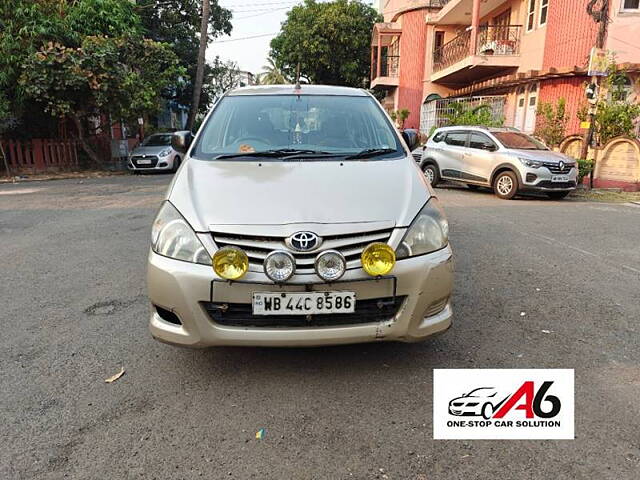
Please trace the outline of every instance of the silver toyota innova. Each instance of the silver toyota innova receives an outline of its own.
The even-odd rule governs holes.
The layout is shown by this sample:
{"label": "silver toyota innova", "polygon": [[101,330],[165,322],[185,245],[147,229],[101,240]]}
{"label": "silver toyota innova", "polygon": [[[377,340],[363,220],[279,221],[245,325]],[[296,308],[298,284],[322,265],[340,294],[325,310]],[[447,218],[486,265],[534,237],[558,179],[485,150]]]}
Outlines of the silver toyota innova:
{"label": "silver toyota innova", "polygon": [[361,89],[304,85],[248,87],[230,91],[215,104],[193,141],[189,132],[174,133],[173,147],[184,153],[184,161],[169,188],[152,227],[151,247],[148,258],[148,291],[152,307],[150,330],[155,339],[172,344],[198,347],[224,345],[303,346],[394,340],[414,342],[447,330],[451,324],[452,254],[448,240],[448,223],[436,197],[409,152],[415,145],[415,136],[399,134],[375,98]]}

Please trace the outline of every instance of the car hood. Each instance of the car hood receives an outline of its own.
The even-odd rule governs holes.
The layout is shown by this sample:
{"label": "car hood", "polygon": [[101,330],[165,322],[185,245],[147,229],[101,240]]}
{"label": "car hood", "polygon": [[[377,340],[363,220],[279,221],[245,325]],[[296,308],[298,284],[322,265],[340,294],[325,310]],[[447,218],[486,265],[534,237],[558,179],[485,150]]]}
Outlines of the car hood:
{"label": "car hood", "polygon": [[397,160],[355,161],[287,161],[208,161],[189,159],[174,179],[168,198],[189,222],[196,231],[226,231],[249,232],[248,226],[263,226],[257,229],[266,235],[271,231],[279,231],[284,224],[291,224],[295,228],[304,225],[325,225],[321,230],[326,234],[361,224],[351,231],[408,226],[431,195],[427,182],[412,158]]}
{"label": "car hood", "polygon": [[132,152],[133,155],[157,155],[162,151],[171,147],[167,145],[162,146],[139,146],[135,148]]}
{"label": "car hood", "polygon": [[545,162],[556,163],[562,161],[566,163],[570,162],[572,163],[576,161],[574,159],[562,153],[558,152],[543,150],[533,150],[511,149],[510,151],[516,156],[532,160],[536,160]]}

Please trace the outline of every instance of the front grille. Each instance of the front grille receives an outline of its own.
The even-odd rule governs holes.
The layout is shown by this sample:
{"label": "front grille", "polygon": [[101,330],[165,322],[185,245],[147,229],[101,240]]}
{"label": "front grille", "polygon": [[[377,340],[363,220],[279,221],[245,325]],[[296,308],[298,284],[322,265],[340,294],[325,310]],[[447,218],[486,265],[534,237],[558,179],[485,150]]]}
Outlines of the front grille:
{"label": "front grille", "polygon": [[561,169],[557,163],[545,163],[543,164],[551,173],[556,174],[567,174],[574,168],[573,165],[571,165],[565,164],[563,169]]}
{"label": "front grille", "polygon": [[[133,156],[132,155],[131,160],[133,164],[136,168],[155,168],[158,162],[158,157],[156,156],[146,156],[144,157],[139,155],[137,156]],[[141,160],[145,160],[145,161],[149,160],[152,162],[149,164],[140,164],[139,161]]]}
{"label": "front grille", "polygon": [[265,258],[271,252],[275,250],[287,250],[294,256],[296,263],[296,274],[311,274],[315,272],[314,263],[317,256],[320,252],[332,249],[341,252],[347,262],[347,268],[356,268],[361,267],[360,256],[364,247],[373,242],[388,242],[393,229],[382,230],[360,233],[325,236],[320,247],[311,252],[300,252],[289,249],[285,243],[285,237],[272,237],[217,233],[212,233],[214,241],[219,248],[227,246],[235,246],[243,249],[249,258],[250,266],[261,269]]}
{"label": "front grille", "polygon": [[573,181],[569,182],[558,182],[546,181],[542,181],[535,185],[539,187],[551,189],[562,189],[575,188],[577,183]]}
{"label": "front grille", "polygon": [[332,326],[355,325],[380,322],[389,320],[395,316],[406,298],[406,296],[397,296],[374,299],[356,300],[355,313],[339,314],[297,315],[273,315],[265,316],[252,314],[252,305],[241,303],[201,302],[213,322],[226,326],[249,327],[313,327]]}

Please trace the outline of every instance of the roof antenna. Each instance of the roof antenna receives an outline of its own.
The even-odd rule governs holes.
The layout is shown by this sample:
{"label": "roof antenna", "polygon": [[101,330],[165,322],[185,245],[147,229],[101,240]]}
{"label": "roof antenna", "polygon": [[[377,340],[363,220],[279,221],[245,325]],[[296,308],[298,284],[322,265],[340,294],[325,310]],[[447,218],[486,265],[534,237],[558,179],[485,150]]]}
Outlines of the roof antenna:
{"label": "roof antenna", "polygon": [[296,83],[294,89],[297,90],[301,90],[300,79],[300,63],[298,62],[296,69]]}

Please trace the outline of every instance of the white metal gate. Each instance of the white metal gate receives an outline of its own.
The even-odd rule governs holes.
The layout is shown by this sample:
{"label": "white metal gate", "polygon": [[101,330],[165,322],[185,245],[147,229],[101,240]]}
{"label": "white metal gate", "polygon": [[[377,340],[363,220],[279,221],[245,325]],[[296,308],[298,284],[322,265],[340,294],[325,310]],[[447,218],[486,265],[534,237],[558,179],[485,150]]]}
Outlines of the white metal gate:
{"label": "white metal gate", "polygon": [[452,106],[453,103],[461,104],[468,109],[476,108],[481,105],[488,105],[491,109],[492,115],[492,119],[496,121],[504,117],[505,96],[474,96],[470,97],[448,98],[437,99],[423,104],[421,109],[420,132],[426,135],[430,133],[433,127],[439,128],[448,124],[447,115],[454,113]]}

